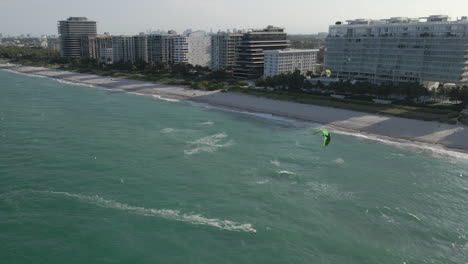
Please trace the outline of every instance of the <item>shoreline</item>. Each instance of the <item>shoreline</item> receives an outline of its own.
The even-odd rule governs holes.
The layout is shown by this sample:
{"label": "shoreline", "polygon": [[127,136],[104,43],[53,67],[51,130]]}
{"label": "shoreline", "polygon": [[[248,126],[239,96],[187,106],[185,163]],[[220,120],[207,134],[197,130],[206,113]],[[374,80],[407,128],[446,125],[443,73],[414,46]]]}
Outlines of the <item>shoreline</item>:
{"label": "shoreline", "polygon": [[390,116],[379,115],[334,108],[283,101],[232,92],[206,91],[177,86],[104,76],[31,66],[25,66],[0,62],[0,69],[31,76],[50,78],[72,84],[84,85],[135,94],[151,96],[170,101],[183,101],[199,103],[222,109],[255,114],[264,114],[297,121],[318,123],[339,130],[344,134],[351,135],[356,132],[372,140],[377,140],[389,143],[391,142],[417,145],[421,143],[427,145],[426,148],[440,148],[465,154],[468,154],[468,127],[460,124],[455,125],[445,124],[434,121],[423,121]]}

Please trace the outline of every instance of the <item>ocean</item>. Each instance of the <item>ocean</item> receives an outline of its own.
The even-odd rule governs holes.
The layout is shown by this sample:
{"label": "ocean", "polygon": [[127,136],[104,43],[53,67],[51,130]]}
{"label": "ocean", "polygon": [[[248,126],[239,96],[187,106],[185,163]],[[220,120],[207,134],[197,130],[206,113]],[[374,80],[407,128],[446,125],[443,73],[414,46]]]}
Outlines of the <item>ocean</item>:
{"label": "ocean", "polygon": [[468,263],[468,155],[445,150],[410,144],[381,141],[362,135],[337,131],[331,128],[332,140],[328,147],[322,148],[322,137],[311,133],[325,126],[260,115],[221,110],[187,102],[171,102],[155,98],[60,82],[53,80],[0,71],[0,263],[307,263]]}

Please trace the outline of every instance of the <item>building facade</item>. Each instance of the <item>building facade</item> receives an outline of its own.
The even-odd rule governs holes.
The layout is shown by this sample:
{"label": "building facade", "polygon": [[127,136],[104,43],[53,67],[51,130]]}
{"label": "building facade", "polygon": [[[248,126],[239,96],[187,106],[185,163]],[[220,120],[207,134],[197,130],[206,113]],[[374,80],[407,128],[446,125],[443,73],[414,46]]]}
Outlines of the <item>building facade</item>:
{"label": "building facade", "polygon": [[238,78],[247,79],[255,79],[263,75],[264,67],[264,50],[281,50],[289,47],[289,42],[287,39],[287,35],[282,28],[270,26],[262,30],[254,30],[244,33],[238,47],[238,52],[235,66],[233,70],[233,76]]}
{"label": "building facade", "polygon": [[238,47],[242,39],[243,35],[242,33],[228,33],[220,32],[217,34],[211,36],[211,60],[210,67],[213,71],[224,70],[222,71],[232,72],[233,68],[235,65],[238,52]]}
{"label": "building facade", "polygon": [[172,38],[173,46],[172,52],[173,56],[172,55],[173,60],[172,63],[188,63],[188,39],[186,36],[182,36],[178,35],[179,36],[175,36]]}
{"label": "building facade", "polygon": [[283,50],[270,50],[264,51],[264,76],[269,77],[277,75],[283,73],[291,73],[298,70],[304,75],[310,71],[315,73],[317,69],[317,57],[318,49],[285,49]]}
{"label": "building facade", "polygon": [[173,35],[166,34],[166,35],[147,35],[148,55],[148,61],[154,64],[163,63],[169,63],[173,61],[172,57],[173,43],[172,41]]}
{"label": "building facade", "polygon": [[209,67],[211,59],[211,41],[210,36],[208,36],[206,32],[202,31],[195,31],[187,34],[187,40],[188,52],[187,50],[188,63],[195,66]]}
{"label": "building facade", "polygon": [[114,60],[113,48],[101,48],[100,52],[98,53],[100,54],[99,61],[104,64],[113,64]]}
{"label": "building facade", "polygon": [[333,72],[333,76],[338,78],[372,82],[377,84],[381,83],[418,82],[430,87],[436,86],[440,83],[468,84],[468,23],[467,16],[453,22],[446,16],[431,16],[426,18],[413,19],[400,17],[381,20],[369,20],[361,19],[347,21],[347,25],[339,22],[329,27],[329,34],[326,39],[326,46],[325,67]]}
{"label": "building facade", "polygon": [[135,49],[135,61],[141,61],[148,62],[148,45],[147,36],[143,34],[139,34],[141,35],[133,36],[134,47]]}
{"label": "building facade", "polygon": [[135,48],[133,38],[133,36],[114,36],[112,37],[113,49],[113,59],[114,63],[122,62],[126,62],[135,63],[136,59],[135,58]]}
{"label": "building facade", "polygon": [[97,32],[97,27],[95,21],[91,21],[84,17],[71,17],[66,20],[58,21],[58,30],[60,41],[60,51],[62,57],[80,57],[82,53],[81,48],[81,38],[87,36],[96,36]]}
{"label": "building facade", "polygon": [[81,38],[81,56],[95,59],[99,59],[100,57],[100,53],[101,49],[106,48],[112,48],[112,38],[109,34],[105,34],[103,35],[89,36],[85,36]]}

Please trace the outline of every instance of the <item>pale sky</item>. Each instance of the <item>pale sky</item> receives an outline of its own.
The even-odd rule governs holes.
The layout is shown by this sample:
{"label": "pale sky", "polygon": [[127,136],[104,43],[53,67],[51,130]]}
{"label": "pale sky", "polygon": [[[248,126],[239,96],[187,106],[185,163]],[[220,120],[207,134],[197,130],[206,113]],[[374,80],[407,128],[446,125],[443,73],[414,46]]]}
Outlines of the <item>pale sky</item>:
{"label": "pale sky", "polygon": [[424,17],[430,15],[445,14],[454,18],[468,15],[468,0],[325,0],[144,0],[0,0],[0,33],[7,35],[30,34],[34,35],[49,34],[57,34],[57,21],[72,16],[84,16],[98,22],[98,33],[109,32],[114,35],[125,34],[136,34],[150,29],[175,30],[180,33],[187,28],[206,30],[215,30],[261,28],[270,25],[284,27],[289,34],[308,34],[328,31],[328,26],[338,21],[344,21],[349,19],[366,18],[380,19],[399,16],[414,17]]}

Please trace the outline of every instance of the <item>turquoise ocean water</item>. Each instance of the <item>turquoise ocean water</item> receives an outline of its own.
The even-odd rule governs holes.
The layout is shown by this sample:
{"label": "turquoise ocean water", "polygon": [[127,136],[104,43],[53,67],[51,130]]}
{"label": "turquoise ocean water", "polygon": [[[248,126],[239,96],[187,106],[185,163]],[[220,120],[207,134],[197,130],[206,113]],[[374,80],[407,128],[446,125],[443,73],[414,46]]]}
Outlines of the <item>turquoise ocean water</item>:
{"label": "turquoise ocean water", "polygon": [[412,146],[385,144],[364,138],[334,132],[329,148],[321,148],[322,137],[310,133],[321,125],[272,120],[256,116],[160,100],[149,97],[63,83],[52,80],[0,71],[0,263],[408,263],[468,263],[468,162],[466,157]]}

